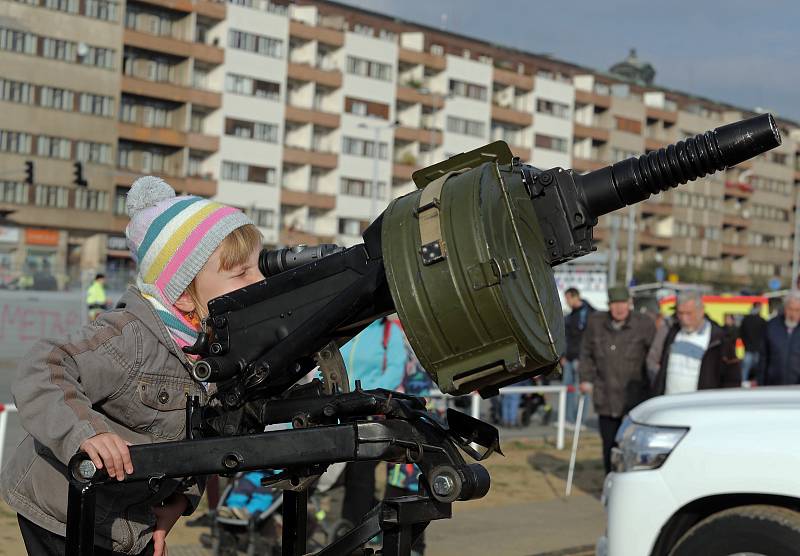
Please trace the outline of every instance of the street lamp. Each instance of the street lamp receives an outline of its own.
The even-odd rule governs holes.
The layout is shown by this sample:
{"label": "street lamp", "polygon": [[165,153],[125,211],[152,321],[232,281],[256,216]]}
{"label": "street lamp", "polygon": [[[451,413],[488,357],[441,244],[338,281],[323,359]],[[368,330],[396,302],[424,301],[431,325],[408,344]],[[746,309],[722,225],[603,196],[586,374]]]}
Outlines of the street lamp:
{"label": "street lamp", "polygon": [[[370,221],[374,221],[377,216],[377,212],[379,168],[379,148],[381,131],[388,130],[397,127],[398,123],[396,120],[394,123],[379,125],[369,125],[365,123],[359,123],[357,127],[364,129],[372,129],[374,134],[373,171],[372,183],[370,193]],[[387,153],[388,156],[388,148]]]}

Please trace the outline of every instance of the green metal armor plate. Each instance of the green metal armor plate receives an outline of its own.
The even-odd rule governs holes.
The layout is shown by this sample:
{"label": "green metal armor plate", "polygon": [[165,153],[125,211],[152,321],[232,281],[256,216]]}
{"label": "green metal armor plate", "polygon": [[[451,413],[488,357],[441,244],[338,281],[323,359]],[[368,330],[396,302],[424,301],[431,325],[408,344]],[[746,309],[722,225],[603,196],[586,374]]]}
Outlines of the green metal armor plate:
{"label": "green metal armor plate", "polygon": [[490,395],[498,387],[552,370],[564,348],[563,317],[552,271],[545,258],[542,235],[518,165],[511,164],[511,154],[506,143],[498,142],[414,173],[414,180],[421,189],[393,201],[384,213],[382,229],[382,250],[391,293],[410,343],[420,361],[444,393],[463,394],[476,389]]}

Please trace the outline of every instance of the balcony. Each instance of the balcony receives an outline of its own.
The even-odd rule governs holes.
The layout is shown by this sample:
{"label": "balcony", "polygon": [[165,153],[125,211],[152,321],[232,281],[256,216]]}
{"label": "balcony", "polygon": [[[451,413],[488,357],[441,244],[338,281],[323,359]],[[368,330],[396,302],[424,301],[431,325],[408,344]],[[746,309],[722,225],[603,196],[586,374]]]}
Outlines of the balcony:
{"label": "balcony", "polygon": [[746,218],[740,216],[734,215],[727,213],[723,213],[722,222],[723,227],[730,227],[735,228],[738,230],[749,228],[750,224],[750,220]]}
{"label": "balcony", "polygon": [[643,215],[647,214],[647,215],[670,216],[673,212],[673,208],[671,204],[654,202],[652,201],[645,201],[639,205],[639,209]]}
{"label": "balcony", "polygon": [[219,150],[219,137],[192,132],[186,133],[186,146],[192,149],[208,152],[215,152]]}
{"label": "balcony", "polygon": [[182,148],[186,143],[186,134],[169,128],[157,128],[145,127],[129,123],[119,122],[118,127],[119,138],[122,139],[144,143],[158,144],[178,148]]}
{"label": "balcony", "polygon": [[421,93],[418,89],[408,86],[398,85],[396,93],[397,100],[403,102],[411,104],[422,104],[437,109],[441,109],[444,105],[443,95],[436,95],[428,93]]}
{"label": "balcony", "polygon": [[595,170],[607,166],[607,164],[601,161],[594,160],[581,158],[573,157],[572,163],[574,171],[581,172],[586,172]]}
{"label": "balcony", "polygon": [[721,246],[721,252],[722,256],[730,256],[738,258],[747,256],[747,251],[748,251],[746,246],[728,243],[723,242]]}
{"label": "balcony", "polygon": [[653,138],[649,137],[645,137],[645,150],[650,151],[657,150],[667,146],[670,143]]}
{"label": "balcony", "polygon": [[404,181],[411,181],[413,172],[417,169],[414,165],[395,162],[393,165],[393,178]]}
{"label": "balcony", "polygon": [[186,13],[194,11],[201,15],[204,15],[210,18],[220,20],[225,19],[226,13],[226,7],[224,2],[217,0],[139,0],[145,3],[156,6]]}
{"label": "balcony", "polygon": [[334,89],[342,86],[342,73],[338,70],[327,70],[319,69],[307,64],[288,62],[288,78],[307,82],[311,81]]}
{"label": "balcony", "polygon": [[198,89],[170,83],[156,82],[129,76],[123,75],[121,85],[122,92],[137,95],[164,99],[182,103],[190,103],[213,108],[220,108],[222,97],[220,93]]}
{"label": "balcony", "polygon": [[534,87],[534,76],[523,74],[495,67],[493,74],[493,81],[508,86],[513,86],[519,89],[527,91],[532,91]]}
{"label": "balcony", "polygon": [[306,191],[295,190],[284,187],[281,190],[280,204],[297,207],[307,207],[325,211],[336,209],[336,196]]}
{"label": "balcony", "polygon": [[318,235],[300,230],[295,230],[288,228],[283,228],[280,230],[279,243],[282,245],[288,246],[301,245],[313,245],[325,243],[334,243],[334,236]]}
{"label": "balcony", "polygon": [[491,118],[494,120],[510,123],[520,126],[525,127],[532,125],[533,121],[533,115],[529,113],[516,110],[512,108],[502,107],[492,103],[491,110]]}
{"label": "balcony", "polygon": [[530,161],[532,156],[532,150],[528,147],[510,144],[509,145],[512,152],[513,156],[519,157],[521,161],[525,162]]}
{"label": "balcony", "polygon": [[[151,173],[164,178],[173,188],[179,194],[187,194],[205,197],[211,197],[217,194],[217,180],[196,176],[188,177],[180,177],[157,173]],[[132,172],[122,169],[117,169],[115,176],[115,184],[128,187],[139,177],[144,174]]]}
{"label": "balcony", "polygon": [[597,93],[580,89],[575,89],[575,100],[577,104],[582,104],[598,106],[607,109],[609,109],[611,105],[611,97],[608,95],[601,95]]}
{"label": "balcony", "polygon": [[636,236],[640,246],[645,247],[655,247],[658,251],[668,250],[671,246],[671,238],[655,235],[649,231],[641,231]]}
{"label": "balcony", "polygon": [[289,146],[284,146],[283,157],[283,161],[291,164],[300,165],[310,165],[323,168],[334,169],[338,166],[338,156],[334,153],[330,153],[318,152],[302,148]]}
{"label": "balcony", "polygon": [[131,46],[147,50],[161,52],[185,58],[191,57],[212,64],[222,64],[224,60],[224,53],[223,49],[201,43],[185,41],[169,37],[160,36],[129,29],[124,30],[124,42],[126,46]]}
{"label": "balcony", "polygon": [[752,186],[748,183],[729,181],[725,181],[725,189],[724,193],[725,197],[731,197],[744,200],[751,198],[754,190]]}
{"label": "balcony", "polygon": [[446,58],[443,56],[437,56],[427,52],[417,51],[400,47],[398,55],[400,62],[411,64],[423,65],[438,71],[442,71],[446,69]]}
{"label": "balcony", "polygon": [[340,115],[333,113],[325,112],[317,110],[298,107],[290,105],[286,105],[285,110],[285,120],[305,124],[312,124],[328,128],[338,128],[340,125]]}
{"label": "balcony", "polygon": [[646,107],[646,117],[652,119],[660,120],[668,123],[675,124],[677,121],[677,111],[670,111],[653,107]]}
{"label": "balcony", "polygon": [[401,126],[395,127],[395,139],[398,140],[412,142],[417,142],[428,145],[441,145],[443,140],[443,133],[439,130],[432,130],[420,128]]}
{"label": "balcony", "polygon": [[290,20],[289,31],[290,36],[309,41],[315,40],[325,44],[340,47],[344,45],[344,33],[337,30],[319,26],[312,26],[296,20]]}
{"label": "balcony", "polygon": [[583,138],[590,138],[594,141],[603,142],[608,142],[610,134],[608,130],[597,127],[583,125],[576,122],[574,124],[574,136],[576,139]]}

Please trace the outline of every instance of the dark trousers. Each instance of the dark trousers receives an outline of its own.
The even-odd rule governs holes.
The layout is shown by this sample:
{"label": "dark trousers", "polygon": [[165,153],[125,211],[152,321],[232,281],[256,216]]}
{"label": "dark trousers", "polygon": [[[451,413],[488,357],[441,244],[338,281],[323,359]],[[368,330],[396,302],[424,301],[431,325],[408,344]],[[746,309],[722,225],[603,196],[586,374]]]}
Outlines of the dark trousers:
{"label": "dark trousers", "polygon": [[[394,498],[417,494],[417,492],[391,485],[387,485],[384,497],[385,499]],[[412,550],[421,554],[423,554],[425,549],[424,530],[412,545]]]}
{"label": "dark trousers", "polygon": [[[66,549],[66,539],[37,525],[20,515],[18,515],[18,519],[19,525],[25,546],[29,556],[64,556]],[[124,556],[123,554],[98,547],[95,547],[94,552],[95,556]],[[140,556],[149,556],[153,554],[154,548],[152,541],[144,551],[140,553]]]}
{"label": "dark trousers", "polygon": [[606,474],[610,473],[611,469],[611,450],[614,445],[615,436],[622,422],[622,418],[609,416],[599,415],[598,420],[599,428],[603,446],[603,460]]}
{"label": "dark trousers", "polygon": [[377,504],[375,497],[375,471],[379,461],[368,462],[352,462],[347,464],[345,471],[345,491],[342,512],[342,517],[355,525],[359,524],[365,514]]}

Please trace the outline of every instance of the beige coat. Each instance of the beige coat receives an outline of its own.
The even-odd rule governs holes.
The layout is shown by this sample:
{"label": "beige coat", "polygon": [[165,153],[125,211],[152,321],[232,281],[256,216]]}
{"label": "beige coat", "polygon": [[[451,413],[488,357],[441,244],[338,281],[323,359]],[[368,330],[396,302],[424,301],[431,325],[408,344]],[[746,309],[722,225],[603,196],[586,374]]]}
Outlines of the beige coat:
{"label": "beige coat", "polygon": [[[198,395],[204,403],[207,397],[203,387],[192,380],[189,373],[192,364],[178,348],[152,307],[135,288],[129,288],[115,310],[102,314],[96,321],[62,340],[41,340],[21,362],[12,390],[23,428],[29,433],[15,451],[0,478],[0,495],[15,510],[36,524],[59,535],[65,536],[68,486],[66,464],[84,440],[103,432],[114,432],[132,444],[179,440],[185,436],[185,395]],[[150,508],[177,490],[179,481],[169,481],[154,495],[144,483],[118,484],[98,489],[96,513],[95,543],[129,555],[141,552],[151,539],[156,519]],[[202,487],[195,485],[185,492],[190,501],[189,514],[197,506]]]}

